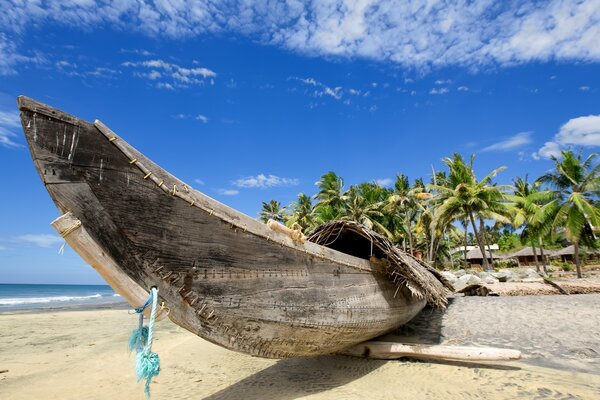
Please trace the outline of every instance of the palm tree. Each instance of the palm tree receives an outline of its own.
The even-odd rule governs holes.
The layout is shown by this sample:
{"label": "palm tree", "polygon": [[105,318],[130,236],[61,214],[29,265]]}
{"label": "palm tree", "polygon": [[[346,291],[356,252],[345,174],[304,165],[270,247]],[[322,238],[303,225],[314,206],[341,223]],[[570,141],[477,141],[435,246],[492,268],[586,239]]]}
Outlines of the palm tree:
{"label": "palm tree", "polygon": [[413,254],[414,250],[414,240],[412,223],[419,209],[423,208],[419,201],[419,194],[424,192],[424,187],[417,183],[411,189],[408,177],[402,174],[397,174],[392,194],[388,197],[383,211],[390,216],[401,216],[404,226],[404,231],[408,240],[408,250],[409,254]]}
{"label": "palm tree", "polygon": [[344,193],[343,198],[345,201],[345,207],[346,213],[342,216],[341,220],[348,220],[357,222],[386,236],[392,240],[393,234],[384,226],[382,222],[384,215],[381,210],[381,202],[373,202],[373,197],[369,198],[364,195],[361,189],[367,189],[367,194],[374,194],[370,191],[378,184],[372,183],[352,186]]}
{"label": "palm tree", "polygon": [[441,204],[435,211],[434,219],[436,226],[444,227],[452,222],[466,217],[470,222],[483,258],[483,266],[486,270],[490,268],[486,254],[484,240],[477,227],[475,218],[481,216],[488,218],[503,217],[508,213],[505,203],[504,187],[490,185],[491,179],[506,167],[501,167],[486,175],[481,181],[477,181],[473,171],[473,165],[474,157],[472,156],[468,165],[459,154],[455,153],[452,158],[447,157],[442,160],[449,167],[449,173],[447,177],[447,185],[430,185],[430,189],[437,191],[436,200]]}
{"label": "palm tree", "polygon": [[259,212],[260,217],[259,217],[262,222],[266,223],[270,219],[274,220],[278,222],[282,222],[285,220],[285,216],[286,208],[281,206],[280,202],[275,200],[271,200],[267,203],[262,201],[262,211]]}
{"label": "palm tree", "polygon": [[291,226],[297,223],[302,228],[303,232],[307,232],[313,229],[316,225],[316,218],[312,202],[312,198],[304,193],[300,193],[298,196],[298,202],[293,202],[290,206],[291,210],[291,214],[286,221],[286,225]]}
{"label": "palm tree", "polygon": [[527,181],[527,175],[524,180],[520,178],[513,180],[514,190],[513,194],[508,196],[509,200],[514,203],[514,217],[513,224],[517,227],[524,226],[521,236],[530,242],[534,256],[537,271],[540,272],[536,249],[536,241],[539,246],[541,255],[543,269],[546,273],[546,266],[544,258],[542,238],[548,235],[551,231],[552,227],[552,223],[556,209],[557,202],[555,193],[547,190],[541,190],[539,181],[531,185]]}
{"label": "palm tree", "polygon": [[344,207],[344,202],[342,198],[343,194],[343,185],[344,187],[343,179],[332,171],[330,171],[323,175],[320,180],[315,184],[318,186],[319,190],[315,197],[319,202],[316,207],[321,207],[328,206],[332,207],[334,213],[341,212]]}
{"label": "palm tree", "polygon": [[594,202],[600,190],[600,178],[597,173],[600,169],[600,164],[593,166],[597,153],[592,153],[583,161],[580,153],[576,156],[570,151],[562,151],[562,159],[552,156],[555,166],[555,170],[540,177],[539,181],[552,187],[559,199],[559,205],[553,223],[553,228],[562,228],[566,237],[574,246],[577,277],[582,278],[579,254],[579,247],[581,243],[596,247],[595,239],[595,233],[600,225],[600,210],[595,206]]}

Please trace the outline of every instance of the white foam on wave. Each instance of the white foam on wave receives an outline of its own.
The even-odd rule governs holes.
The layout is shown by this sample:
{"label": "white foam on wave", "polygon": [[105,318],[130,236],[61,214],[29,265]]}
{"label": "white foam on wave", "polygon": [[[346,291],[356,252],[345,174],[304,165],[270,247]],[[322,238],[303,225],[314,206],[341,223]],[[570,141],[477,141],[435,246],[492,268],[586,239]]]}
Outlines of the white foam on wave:
{"label": "white foam on wave", "polygon": [[113,297],[121,297],[121,295],[119,294],[113,294]]}
{"label": "white foam on wave", "polygon": [[37,304],[57,302],[75,301],[82,300],[88,300],[101,297],[101,294],[96,294],[88,296],[62,296],[40,297],[18,298],[0,298],[0,306],[7,306],[27,304]]}

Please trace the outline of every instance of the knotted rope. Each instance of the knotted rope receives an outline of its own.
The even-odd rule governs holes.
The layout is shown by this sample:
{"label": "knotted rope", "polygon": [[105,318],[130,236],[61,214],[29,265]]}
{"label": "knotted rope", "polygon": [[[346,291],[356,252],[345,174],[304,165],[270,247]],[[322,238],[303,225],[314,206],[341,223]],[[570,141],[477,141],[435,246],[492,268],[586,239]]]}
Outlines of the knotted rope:
{"label": "knotted rope", "polygon": [[148,327],[143,326],[144,317],[143,312],[152,302],[153,296],[153,292],[151,291],[150,295],[145,304],[138,308],[134,309],[134,313],[139,314],[139,321],[138,328],[134,329],[130,337],[128,346],[130,351],[136,350],[136,354],[137,353],[143,350],[146,345],[148,336]]}
{"label": "knotted rope", "polygon": [[[158,288],[152,287],[149,298],[143,306],[134,311],[140,315],[138,328],[134,330],[129,342],[129,350],[135,349],[137,353],[136,358],[136,376],[138,382],[145,378],[145,394],[148,399],[150,396],[150,387],[151,379],[159,374],[160,370],[160,362],[158,354],[152,352],[152,346],[154,331],[154,325],[156,317],[158,305]],[[143,326],[143,312],[151,303],[152,305],[150,320],[148,326]]]}

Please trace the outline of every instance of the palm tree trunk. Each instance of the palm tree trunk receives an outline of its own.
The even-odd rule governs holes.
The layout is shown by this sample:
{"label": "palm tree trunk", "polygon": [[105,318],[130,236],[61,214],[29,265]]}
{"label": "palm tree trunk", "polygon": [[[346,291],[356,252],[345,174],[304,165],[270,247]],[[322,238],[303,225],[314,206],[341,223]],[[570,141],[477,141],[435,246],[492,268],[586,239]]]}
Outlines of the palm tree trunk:
{"label": "palm tree trunk", "polygon": [[533,252],[534,259],[535,261],[536,270],[539,274],[540,270],[539,263],[538,261],[536,249],[534,240],[532,238],[530,241]]}
{"label": "palm tree trunk", "polygon": [[482,237],[484,244],[487,244],[487,246],[490,257],[491,265],[493,269],[494,264],[492,251],[491,246],[489,239],[489,238],[485,229],[485,224],[484,220],[481,216],[479,217],[480,223],[480,233]]}
{"label": "palm tree trunk", "polygon": [[472,213],[469,210],[468,215],[469,216],[474,232],[474,234],[478,243],[483,259],[482,258],[483,266],[484,270],[489,270],[490,268],[488,261],[487,256],[484,245],[476,226],[475,220]]}
{"label": "palm tree trunk", "polygon": [[413,241],[411,225],[409,215],[407,212],[405,215],[405,222],[407,229],[408,236],[409,242],[409,254],[414,255],[413,252],[414,252]]}
{"label": "palm tree trunk", "polygon": [[468,228],[468,223],[465,218],[463,225],[463,226],[465,230],[465,250],[464,254],[465,268],[467,267],[468,263],[467,255],[468,249],[468,233],[467,226]]}
{"label": "palm tree trunk", "polygon": [[582,278],[582,274],[581,269],[579,254],[579,246],[578,242],[575,242],[574,245],[574,254],[576,266],[577,278]]}
{"label": "palm tree trunk", "polygon": [[540,248],[540,252],[542,264],[542,266],[544,274],[547,274],[547,271],[545,258],[543,246],[543,242],[541,236],[538,236],[538,240]]}

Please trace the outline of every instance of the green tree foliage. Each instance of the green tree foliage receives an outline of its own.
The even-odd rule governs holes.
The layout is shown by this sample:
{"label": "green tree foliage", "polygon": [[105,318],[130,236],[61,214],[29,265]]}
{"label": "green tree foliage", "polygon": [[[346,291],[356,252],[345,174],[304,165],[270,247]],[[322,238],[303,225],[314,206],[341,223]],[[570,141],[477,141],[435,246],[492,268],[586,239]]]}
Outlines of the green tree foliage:
{"label": "green tree foliage", "polygon": [[[577,249],[576,259],[578,274],[581,275],[578,252],[580,244],[596,247],[596,236],[600,223],[600,213],[598,209],[600,186],[598,174],[600,167],[594,164],[595,153],[584,159],[570,152],[563,152],[561,159],[554,158],[555,169],[532,184],[521,178],[513,179],[513,187],[494,184],[493,179],[504,167],[497,168],[479,181],[473,170],[474,156],[467,160],[458,154],[442,159],[447,171],[433,171],[427,186],[420,177],[411,185],[407,175],[398,174],[392,188],[384,188],[374,182],[362,183],[345,188],[343,179],[332,171],[325,173],[316,184],[318,191],[314,197],[301,193],[296,200],[286,208],[274,200],[264,203],[259,217],[263,221],[273,219],[291,226],[299,225],[306,234],[319,225],[332,220],[346,220],[358,222],[386,236],[409,253],[421,253],[431,262],[453,262],[452,251],[468,244],[477,245],[482,254],[486,254],[486,244],[497,243],[503,252],[520,246],[522,241],[532,246],[541,248],[543,242],[561,236],[574,244]],[[484,267],[489,268],[488,260],[484,259]]]}
{"label": "green tree foliage", "polygon": [[595,203],[600,190],[600,179],[598,175],[600,164],[593,165],[597,154],[593,153],[583,160],[580,152],[577,156],[571,151],[563,151],[561,159],[552,157],[555,164],[554,171],[548,173],[539,178],[539,181],[546,184],[553,189],[559,200],[558,208],[552,225],[554,233],[559,230],[563,232],[567,240],[574,244],[577,275],[581,279],[581,264],[579,254],[579,247],[581,243],[596,248],[596,238],[595,234],[600,226],[600,212]]}

